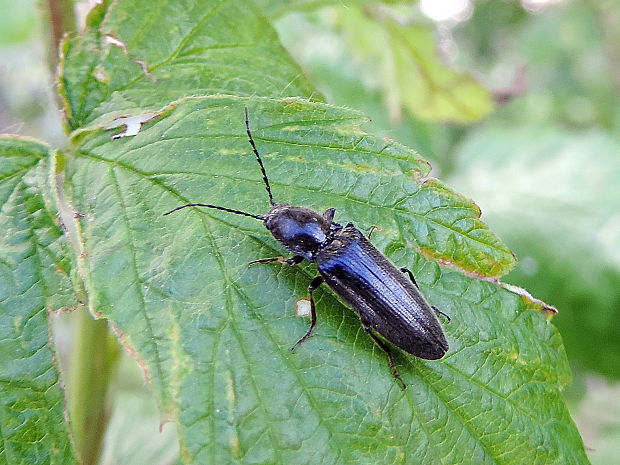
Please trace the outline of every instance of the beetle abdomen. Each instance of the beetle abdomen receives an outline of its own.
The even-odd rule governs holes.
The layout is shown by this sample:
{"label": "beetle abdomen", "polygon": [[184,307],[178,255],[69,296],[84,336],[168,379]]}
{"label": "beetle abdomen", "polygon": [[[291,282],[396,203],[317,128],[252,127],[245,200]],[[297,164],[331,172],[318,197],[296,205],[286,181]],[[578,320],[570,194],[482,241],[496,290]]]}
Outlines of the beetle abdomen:
{"label": "beetle abdomen", "polygon": [[386,339],[407,352],[420,358],[432,360],[441,358],[448,351],[448,345],[440,324],[433,310],[412,282],[383,255],[351,224],[334,233],[332,242],[320,250],[317,256],[318,269],[328,285],[349,305],[359,314],[363,324],[372,328]]}

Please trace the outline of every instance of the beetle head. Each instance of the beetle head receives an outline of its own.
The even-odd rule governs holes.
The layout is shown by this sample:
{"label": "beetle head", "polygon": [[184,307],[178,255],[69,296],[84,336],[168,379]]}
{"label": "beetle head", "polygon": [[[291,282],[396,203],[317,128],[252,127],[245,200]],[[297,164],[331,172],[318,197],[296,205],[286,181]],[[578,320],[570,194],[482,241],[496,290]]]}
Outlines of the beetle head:
{"label": "beetle head", "polygon": [[313,261],[319,249],[328,239],[335,225],[332,221],[334,213],[333,209],[329,209],[322,215],[308,208],[283,204],[278,204],[271,209],[265,218],[264,223],[267,228],[282,245],[295,254],[303,256],[306,260]]}

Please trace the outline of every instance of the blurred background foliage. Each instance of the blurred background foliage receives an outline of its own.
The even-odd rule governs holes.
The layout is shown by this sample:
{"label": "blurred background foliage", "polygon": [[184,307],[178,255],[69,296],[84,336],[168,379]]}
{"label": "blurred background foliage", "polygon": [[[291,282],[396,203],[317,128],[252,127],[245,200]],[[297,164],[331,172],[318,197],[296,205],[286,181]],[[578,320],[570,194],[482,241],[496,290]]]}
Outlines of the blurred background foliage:
{"label": "blurred background foliage", "polygon": [[[483,218],[516,254],[520,262],[503,281],[522,286],[560,311],[552,320],[561,331],[576,381],[565,394],[594,464],[616,463],[620,445],[620,136],[620,3],[616,0],[535,0],[509,1],[430,0],[417,2],[341,2],[337,8],[315,0],[288,2],[263,0],[256,2],[274,22],[282,42],[329,102],[363,110],[373,121],[365,129],[414,147],[433,164],[435,175],[478,202],[483,212]],[[48,68],[45,9],[38,10],[36,0],[0,1],[0,132],[32,136],[62,147],[61,113],[55,103],[56,85]],[[141,435],[121,434],[124,428],[142,431],[141,446],[158,428],[159,419],[154,402],[134,402],[145,388],[133,361],[122,364],[103,463],[128,462],[115,455],[136,449],[126,441]],[[158,446],[173,460],[175,443],[173,428],[165,427],[163,436],[155,435]],[[68,333],[61,321],[56,328],[58,350],[69,350]],[[89,7],[85,1],[75,4],[82,17]],[[142,463],[144,455],[133,458],[131,463]]]}

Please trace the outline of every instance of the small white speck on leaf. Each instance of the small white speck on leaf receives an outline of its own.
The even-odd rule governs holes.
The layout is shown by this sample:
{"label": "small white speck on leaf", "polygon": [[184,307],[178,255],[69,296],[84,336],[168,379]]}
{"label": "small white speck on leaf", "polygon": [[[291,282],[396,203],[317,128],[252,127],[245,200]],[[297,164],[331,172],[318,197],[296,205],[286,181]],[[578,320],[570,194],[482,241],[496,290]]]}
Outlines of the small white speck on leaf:
{"label": "small white speck on leaf", "polygon": [[309,299],[305,298],[301,298],[296,300],[295,306],[296,316],[299,317],[306,317],[310,315],[311,311],[311,304]]}

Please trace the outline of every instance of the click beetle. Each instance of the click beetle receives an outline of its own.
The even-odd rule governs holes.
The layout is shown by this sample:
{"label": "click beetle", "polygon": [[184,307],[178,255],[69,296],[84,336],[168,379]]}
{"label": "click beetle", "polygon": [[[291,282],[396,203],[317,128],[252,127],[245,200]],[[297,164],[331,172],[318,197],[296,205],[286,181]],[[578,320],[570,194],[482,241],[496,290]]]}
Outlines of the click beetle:
{"label": "click beetle", "polygon": [[292,265],[299,264],[304,260],[316,262],[319,274],[309,285],[311,324],[305,334],[292,346],[291,351],[310,337],[316,325],[316,314],[313,293],[324,282],[359,315],[363,327],[373,340],[388,356],[391,372],[404,390],[406,387],[395,365],[393,357],[388,347],[377,335],[378,334],[403,350],[419,358],[430,360],[440,359],[448,350],[448,344],[435,312],[442,313],[429,304],[422,295],[411,271],[406,268],[398,268],[373,246],[367,237],[351,223],[342,226],[334,221],[335,208],[331,208],[321,214],[305,207],[276,203],[273,198],[268,178],[262,161],[251,134],[247,108],[245,108],[245,120],[248,139],[259,164],[272,208],[266,215],[256,215],[233,209],[209,204],[194,203],[181,206],[167,212],[166,215],[187,207],[206,207],[261,220],[277,241],[294,254],[291,258],[282,257],[266,258],[253,261],[248,264],[263,264],[275,262]]}

